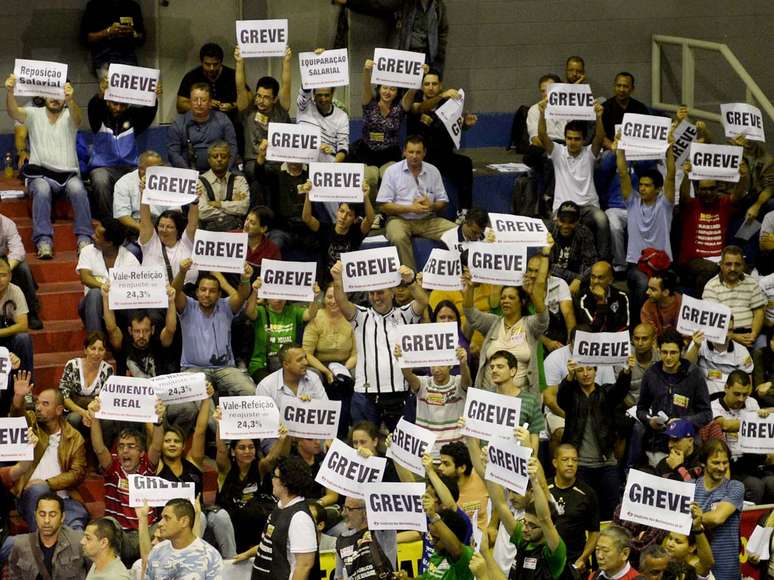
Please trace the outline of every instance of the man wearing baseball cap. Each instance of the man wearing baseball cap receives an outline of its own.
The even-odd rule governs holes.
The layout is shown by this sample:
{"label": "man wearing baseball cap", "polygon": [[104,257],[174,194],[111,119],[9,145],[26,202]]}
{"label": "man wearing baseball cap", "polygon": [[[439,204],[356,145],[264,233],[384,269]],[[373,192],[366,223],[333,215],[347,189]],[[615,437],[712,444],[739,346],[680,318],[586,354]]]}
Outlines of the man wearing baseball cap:
{"label": "man wearing baseball cap", "polygon": [[698,455],[695,444],[696,429],[691,421],[684,419],[678,419],[670,422],[664,433],[668,439],[667,443],[669,450],[669,455],[661,460],[656,468],[660,476],[681,481],[691,481],[699,477],[702,472],[698,459]]}
{"label": "man wearing baseball cap", "polygon": [[582,282],[588,279],[592,266],[598,258],[594,237],[590,229],[580,221],[581,210],[577,203],[570,201],[565,201],[559,207],[550,231],[554,241],[550,252],[551,275],[564,279],[569,285],[571,294],[576,295],[580,288]]}

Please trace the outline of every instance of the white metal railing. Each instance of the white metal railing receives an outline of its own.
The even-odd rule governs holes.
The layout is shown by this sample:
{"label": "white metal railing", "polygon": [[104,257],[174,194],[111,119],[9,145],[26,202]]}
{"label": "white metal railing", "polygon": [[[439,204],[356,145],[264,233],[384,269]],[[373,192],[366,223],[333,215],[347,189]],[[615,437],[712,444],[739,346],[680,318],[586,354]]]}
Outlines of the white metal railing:
{"label": "white metal railing", "polygon": [[[774,106],[726,44],[688,38],[654,34],[652,38],[652,104],[654,108],[672,111],[676,111],[680,105],[688,106],[689,115],[699,118],[718,122],[722,121],[719,113],[696,108],[694,91],[695,81],[695,64],[694,49],[713,51],[720,53],[725,59],[744,84],[746,89],[745,99],[748,103],[756,105],[769,116],[770,120],[774,121]],[[678,104],[664,103],[661,99],[661,48],[663,44],[677,45],[682,47],[681,98],[682,102]]]}

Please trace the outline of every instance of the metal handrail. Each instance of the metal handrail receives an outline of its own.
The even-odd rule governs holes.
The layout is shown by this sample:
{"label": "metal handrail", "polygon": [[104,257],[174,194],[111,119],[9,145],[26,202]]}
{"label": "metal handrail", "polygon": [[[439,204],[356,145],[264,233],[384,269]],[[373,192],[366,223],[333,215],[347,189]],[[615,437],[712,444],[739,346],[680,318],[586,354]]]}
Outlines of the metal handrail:
{"label": "metal handrail", "polygon": [[[653,34],[652,39],[652,77],[651,81],[652,91],[652,104],[654,108],[672,111],[676,111],[681,105],[687,106],[689,114],[696,117],[713,121],[721,122],[720,114],[695,108],[695,97],[694,93],[695,77],[695,61],[693,48],[718,52],[723,56],[734,71],[744,83],[746,88],[745,101],[751,104],[755,104],[769,115],[770,120],[774,120],[774,106],[734,54],[726,44],[681,37]],[[681,87],[682,103],[678,104],[665,103],[661,101],[661,44],[669,44],[682,46],[682,64]]]}

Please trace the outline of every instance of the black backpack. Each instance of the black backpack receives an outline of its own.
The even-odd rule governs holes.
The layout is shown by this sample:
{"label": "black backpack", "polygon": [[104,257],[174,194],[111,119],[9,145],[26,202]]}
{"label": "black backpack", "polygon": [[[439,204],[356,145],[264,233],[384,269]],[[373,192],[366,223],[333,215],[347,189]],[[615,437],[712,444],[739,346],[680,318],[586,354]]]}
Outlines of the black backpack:
{"label": "black backpack", "polygon": [[526,124],[529,107],[523,105],[519,107],[514,115],[512,122],[510,140],[509,144],[506,148],[507,151],[514,150],[518,153],[525,154],[529,146],[529,138]]}

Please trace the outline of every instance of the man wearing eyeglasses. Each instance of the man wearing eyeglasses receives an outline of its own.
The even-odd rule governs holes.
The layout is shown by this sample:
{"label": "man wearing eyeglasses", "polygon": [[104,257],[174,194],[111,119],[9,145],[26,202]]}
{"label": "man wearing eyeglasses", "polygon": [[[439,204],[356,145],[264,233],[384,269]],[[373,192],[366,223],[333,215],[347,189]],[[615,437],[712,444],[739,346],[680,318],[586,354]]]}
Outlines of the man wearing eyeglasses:
{"label": "man wearing eyeglasses", "polygon": [[358,578],[364,580],[371,578],[381,578],[382,574],[394,572],[397,550],[397,539],[396,532],[392,530],[370,532],[368,528],[365,500],[349,497],[345,501],[342,511],[348,530],[338,537],[336,543],[336,561],[335,576],[337,580],[347,578]]}

